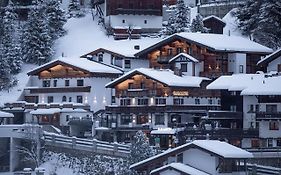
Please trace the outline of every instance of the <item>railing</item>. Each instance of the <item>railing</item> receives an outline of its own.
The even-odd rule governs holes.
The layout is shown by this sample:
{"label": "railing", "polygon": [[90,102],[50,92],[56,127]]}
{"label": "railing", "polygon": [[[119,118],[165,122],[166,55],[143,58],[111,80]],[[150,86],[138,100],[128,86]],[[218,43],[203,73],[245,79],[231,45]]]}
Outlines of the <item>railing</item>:
{"label": "railing", "polygon": [[135,14],[140,15],[153,15],[160,16],[161,14],[161,10],[159,9],[127,9],[119,8],[115,10],[117,14],[130,14],[137,15]]}
{"label": "railing", "polygon": [[74,137],[63,136],[50,133],[44,133],[45,143],[48,146],[58,147],[63,148],[70,149],[74,149],[82,151],[94,152],[94,153],[107,155],[111,156],[122,157],[126,157],[129,155],[130,151],[130,146],[122,144],[105,142],[103,141],[99,141],[95,139],[91,140],[87,139],[83,139]]}
{"label": "railing", "polygon": [[171,56],[159,56],[161,57],[157,57],[157,62],[160,63],[168,63],[171,58],[173,57]]}
{"label": "railing", "polygon": [[268,166],[264,166],[253,164],[247,164],[247,168],[250,173],[251,171],[251,174],[256,175],[280,175],[281,173],[281,168],[270,167]]}

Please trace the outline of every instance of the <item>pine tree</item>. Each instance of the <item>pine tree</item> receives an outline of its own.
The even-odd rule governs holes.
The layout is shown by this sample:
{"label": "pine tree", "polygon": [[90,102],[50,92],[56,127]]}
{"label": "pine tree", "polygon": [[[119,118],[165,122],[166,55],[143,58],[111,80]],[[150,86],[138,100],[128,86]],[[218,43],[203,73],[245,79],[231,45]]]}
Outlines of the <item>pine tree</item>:
{"label": "pine tree", "polygon": [[199,13],[194,20],[193,18],[193,20],[190,28],[191,32],[195,32],[208,33],[208,30],[205,26],[204,28],[203,19],[202,17]]}
{"label": "pine tree", "polygon": [[167,35],[171,35],[178,32],[177,31],[177,30],[175,26],[175,18],[170,14],[168,21],[168,23],[166,29],[166,33]]}
{"label": "pine tree", "polygon": [[146,136],[142,131],[138,131],[134,137],[134,139],[131,148],[131,152],[129,157],[129,161],[131,164],[142,161],[143,160],[150,157],[155,155],[156,153],[156,151],[150,147],[148,139]]}
{"label": "pine tree", "polygon": [[15,11],[14,5],[12,1],[10,0],[7,7],[6,8],[3,20],[3,24],[4,28],[3,28],[2,49],[2,57],[8,61],[8,64],[10,68],[11,73],[14,74],[18,73],[21,69],[22,62],[20,45],[18,35],[17,25],[16,23],[18,19],[17,13]]}
{"label": "pine tree", "polygon": [[185,5],[184,0],[178,0],[177,3],[175,22],[175,27],[177,30],[177,32],[184,32],[190,30],[188,29],[189,27],[189,8]]}
{"label": "pine tree", "polygon": [[28,63],[32,63],[40,65],[49,61],[51,57],[53,52],[52,49],[53,40],[51,39],[50,34],[47,17],[46,16],[46,7],[44,3],[38,1],[34,1],[33,4],[34,8],[31,9],[28,16],[28,19],[23,36],[23,45],[24,43],[23,53],[24,61]]}
{"label": "pine tree", "polygon": [[65,33],[65,29],[64,31],[63,26],[65,24],[66,20],[64,11],[61,9],[60,4],[58,0],[50,0],[46,2],[47,9],[46,10],[48,20],[48,24],[50,29],[50,33],[53,40],[56,39],[61,36]]}
{"label": "pine tree", "polygon": [[84,14],[81,10],[81,6],[80,5],[79,0],[71,0],[68,7],[68,12],[69,18],[74,17],[80,17],[84,16]]}

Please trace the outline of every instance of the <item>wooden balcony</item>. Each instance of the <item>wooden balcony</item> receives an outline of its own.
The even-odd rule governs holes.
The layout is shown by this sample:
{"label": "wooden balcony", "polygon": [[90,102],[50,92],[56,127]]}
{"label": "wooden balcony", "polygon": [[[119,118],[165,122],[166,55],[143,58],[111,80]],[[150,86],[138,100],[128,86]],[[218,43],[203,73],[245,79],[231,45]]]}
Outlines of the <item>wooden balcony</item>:
{"label": "wooden balcony", "polygon": [[31,88],[25,89],[30,91],[30,94],[47,93],[64,93],[81,92],[90,92],[91,88],[91,86],[86,86],[84,87],[56,87],[58,88],[51,87],[53,88],[48,87],[40,88]]}
{"label": "wooden balcony", "polygon": [[256,112],[256,119],[259,120],[280,120],[281,118],[281,112],[272,113],[264,112]]}
{"label": "wooden balcony", "polygon": [[122,97],[148,97],[155,96],[157,92],[156,91],[156,90],[140,89],[127,89],[129,90],[122,91],[121,94]]}
{"label": "wooden balcony", "polygon": [[171,56],[161,56],[157,58],[157,62],[160,64],[168,64],[169,60],[173,57]]}
{"label": "wooden balcony", "polygon": [[225,111],[209,111],[209,119],[243,119],[243,113],[241,112]]}
{"label": "wooden balcony", "polygon": [[258,129],[250,129],[246,130],[240,129],[233,129],[221,128],[210,130],[196,129],[192,129],[186,128],[181,134],[181,135],[191,137],[202,138],[206,139],[207,134],[209,134],[210,139],[218,139],[225,138],[234,139],[253,138],[257,138],[259,137],[259,133]]}
{"label": "wooden balcony", "polygon": [[261,103],[280,103],[281,101],[281,96],[275,95],[277,96],[258,96],[258,102]]}
{"label": "wooden balcony", "polygon": [[120,14],[124,14],[139,15],[150,15],[161,16],[162,14],[161,10],[159,9],[129,9],[119,8],[115,10],[115,13]]}

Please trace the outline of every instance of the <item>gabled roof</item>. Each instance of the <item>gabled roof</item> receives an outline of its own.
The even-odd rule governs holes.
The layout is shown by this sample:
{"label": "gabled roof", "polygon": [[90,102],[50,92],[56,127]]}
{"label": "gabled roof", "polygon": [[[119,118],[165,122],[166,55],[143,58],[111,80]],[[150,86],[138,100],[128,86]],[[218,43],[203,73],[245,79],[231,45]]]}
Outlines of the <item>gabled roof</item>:
{"label": "gabled roof", "polygon": [[207,86],[207,89],[224,89],[230,91],[241,91],[241,95],[281,95],[281,78],[280,74],[279,76],[275,74],[233,74],[235,75],[227,76],[222,76],[217,79],[213,82]]}
{"label": "gabled roof", "polygon": [[220,17],[213,15],[209,15],[211,16],[208,16],[204,18],[203,17],[203,22],[211,19],[215,19],[220,22],[224,24],[226,24],[223,19],[220,18]]}
{"label": "gabled roof", "polygon": [[107,84],[106,83],[106,88],[112,88],[116,85],[135,75],[140,74],[145,76],[158,82],[162,83],[167,86],[174,87],[200,87],[201,82],[204,80],[211,80],[209,79],[204,77],[186,76],[179,76],[174,74],[174,72],[168,69],[161,69],[159,70],[147,68],[139,68],[128,72],[122,76]]}
{"label": "gabled roof", "polygon": [[281,57],[281,48],[277,50],[271,54],[260,60],[257,64],[257,65],[264,66],[265,66],[272,61],[280,57]]}
{"label": "gabled roof", "polygon": [[161,46],[169,43],[176,40],[181,40],[201,46],[205,47],[212,51],[223,52],[232,52],[253,53],[268,54],[273,52],[273,50],[267,47],[245,38],[237,36],[231,36],[219,34],[201,33],[197,33],[184,32],[180,33],[174,34],[149,47],[135,54],[136,57],[139,57],[152,51],[160,47]]}
{"label": "gabled roof", "polygon": [[115,52],[104,48],[101,48],[97,49],[89,53],[85,54],[79,57],[83,58],[87,58],[89,54],[90,55],[95,55],[101,52],[108,53],[115,56],[123,58],[126,58],[126,56]]}
{"label": "gabled roof", "polygon": [[184,57],[191,61],[195,63],[196,63],[200,62],[195,58],[188,54],[184,53],[181,53],[177,55],[170,59],[169,62],[170,63],[177,60],[178,58],[183,57]]}
{"label": "gabled roof", "polygon": [[120,70],[116,68],[97,62],[88,60],[89,59],[82,58],[76,59],[63,57],[49,62],[34,69],[27,73],[29,76],[32,75],[36,75],[42,71],[50,68],[56,65],[63,65],[68,66],[84,71],[88,73],[95,73],[114,74],[122,74],[124,73]]}
{"label": "gabled roof", "polygon": [[202,151],[210,153],[212,155],[228,159],[244,159],[253,158],[253,154],[240,148],[234,146],[225,142],[220,141],[216,140],[196,140],[191,142],[172,149],[171,149],[159,154],[134,164],[130,166],[130,169],[138,169],[138,166],[139,167],[151,164],[153,161],[163,159],[161,160],[166,159],[171,156],[174,156],[187,150],[193,148],[202,150]]}
{"label": "gabled roof", "polygon": [[151,171],[151,173],[149,174],[154,175],[159,174],[161,172],[167,170],[171,170],[171,169],[184,174],[185,175],[211,175],[209,174],[204,172],[193,167],[186,165],[182,163],[172,163],[167,165],[166,165]]}

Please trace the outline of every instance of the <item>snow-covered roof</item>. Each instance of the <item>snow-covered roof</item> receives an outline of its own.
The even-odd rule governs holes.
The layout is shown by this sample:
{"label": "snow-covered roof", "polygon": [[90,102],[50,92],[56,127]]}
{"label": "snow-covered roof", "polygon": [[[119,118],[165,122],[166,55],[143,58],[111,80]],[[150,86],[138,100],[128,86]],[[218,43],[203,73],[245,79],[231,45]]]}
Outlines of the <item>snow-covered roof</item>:
{"label": "snow-covered roof", "polygon": [[260,60],[257,64],[258,65],[264,65],[272,61],[277,58],[281,57],[281,48],[277,50],[276,51]]}
{"label": "snow-covered roof", "polygon": [[135,69],[128,72],[122,76],[107,84],[106,83],[106,87],[113,87],[117,84],[127,79],[128,78],[137,74],[141,74],[150,78],[154,80],[162,83],[168,86],[177,87],[200,87],[201,82],[204,80],[211,80],[209,79],[204,77],[186,76],[187,75],[179,76],[174,74],[174,72],[168,69],[158,69],[142,68],[138,68],[140,69]]}
{"label": "snow-covered roof", "polygon": [[242,159],[253,158],[253,154],[240,148],[234,146],[228,143],[216,140],[197,140],[190,142],[172,149],[169,149],[165,151],[164,152],[149,158],[134,164],[129,167],[131,168],[135,168],[140,166],[144,164],[148,164],[154,160],[158,160],[163,157],[165,157],[174,156],[176,152],[177,153],[181,153],[190,148],[195,148],[196,150],[196,147],[200,148],[208,152],[210,152],[221,157],[226,158],[233,158]]}
{"label": "snow-covered roof", "polygon": [[233,74],[235,75],[227,76],[222,76],[217,79],[213,82],[207,86],[207,89],[222,89],[230,91],[241,91],[241,95],[281,95],[281,76],[274,75],[268,74]]}
{"label": "snow-covered roof", "polygon": [[169,60],[169,63],[174,61],[175,60],[176,60],[180,57],[182,56],[185,57],[191,61],[195,63],[198,63],[199,61],[197,59],[190,55],[185,53],[181,53],[175,56]]}
{"label": "snow-covered roof", "polygon": [[184,164],[182,163],[173,163],[166,165],[159,168],[155,169],[150,172],[151,175],[156,174],[157,174],[162,171],[169,169],[173,169],[178,171],[181,172],[193,175],[211,175],[207,173],[206,173],[195,168]]}
{"label": "snow-covered roof", "polygon": [[272,49],[240,36],[231,36],[219,34],[203,33],[199,33],[184,32],[180,33],[177,33],[170,36],[160,41],[159,42],[144,49],[135,54],[136,57],[138,57],[156,49],[160,47],[161,46],[178,39],[185,40],[188,42],[203,46],[213,51],[222,52],[236,52],[255,53],[259,53],[266,54],[271,53],[274,51]]}
{"label": "snow-covered roof", "polygon": [[81,58],[79,59],[75,58],[71,58],[61,57],[61,58],[51,61],[38,67],[29,72],[28,71],[28,75],[33,75],[43,70],[48,67],[59,64],[65,64],[82,69],[83,70],[93,73],[103,73],[116,74],[120,74],[124,73],[120,70],[104,64],[98,63],[100,62],[91,61],[85,58]]}
{"label": "snow-covered roof", "polygon": [[152,130],[150,134],[155,135],[165,134],[174,135],[176,133],[175,129],[169,128],[160,128],[156,130]]}
{"label": "snow-covered roof", "polygon": [[47,115],[51,115],[57,113],[59,113],[61,110],[58,108],[50,108],[48,109],[39,109],[31,111],[30,114],[35,115],[45,115],[43,114]]}
{"label": "snow-covered roof", "polygon": [[0,118],[11,118],[15,116],[11,113],[0,111]]}
{"label": "snow-covered roof", "polygon": [[224,20],[219,17],[215,15],[212,15],[208,16],[204,18],[203,17],[203,21],[210,20],[208,19],[214,18],[222,22],[223,23],[225,23]]}

